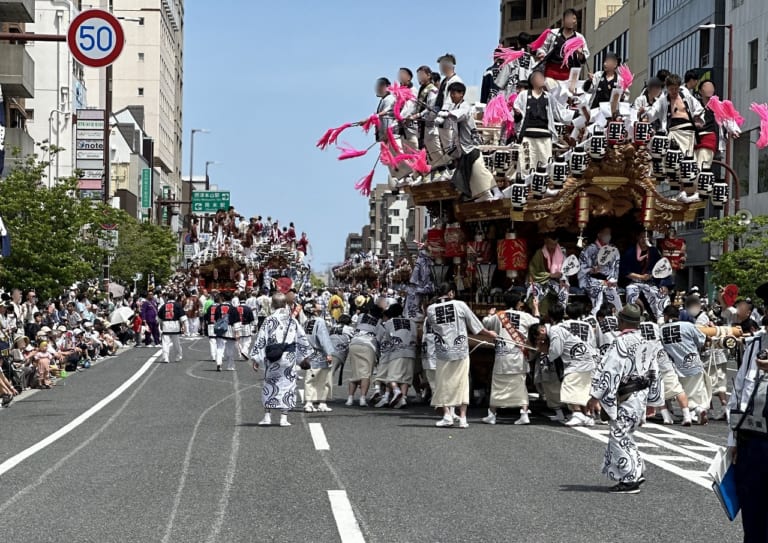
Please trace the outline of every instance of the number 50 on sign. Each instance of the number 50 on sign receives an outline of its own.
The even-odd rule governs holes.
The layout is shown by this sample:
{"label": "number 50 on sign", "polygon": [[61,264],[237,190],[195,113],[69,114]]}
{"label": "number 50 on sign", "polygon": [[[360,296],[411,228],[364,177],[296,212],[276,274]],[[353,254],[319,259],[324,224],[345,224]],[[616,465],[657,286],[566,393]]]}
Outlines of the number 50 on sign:
{"label": "number 50 on sign", "polygon": [[92,8],[77,15],[70,25],[67,36],[68,47],[73,56],[84,65],[96,68],[107,66],[113,63],[121,53],[124,47],[125,39],[124,33],[119,20],[107,11]]}

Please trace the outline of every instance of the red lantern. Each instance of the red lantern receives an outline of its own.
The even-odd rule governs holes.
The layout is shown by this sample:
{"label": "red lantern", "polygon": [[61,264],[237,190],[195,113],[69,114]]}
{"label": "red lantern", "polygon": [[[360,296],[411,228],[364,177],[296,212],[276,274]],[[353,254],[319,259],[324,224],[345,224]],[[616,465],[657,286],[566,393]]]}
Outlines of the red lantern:
{"label": "red lantern", "polygon": [[465,235],[459,223],[453,223],[447,225],[444,236],[445,248],[445,258],[453,258],[455,263],[461,262],[461,257],[465,255]]}
{"label": "red lantern", "polygon": [[445,240],[445,230],[441,228],[434,228],[427,231],[427,248],[432,258],[440,262],[445,256],[446,245]]}
{"label": "red lantern", "polygon": [[507,275],[512,278],[517,277],[517,272],[527,270],[528,266],[528,259],[527,244],[525,239],[517,238],[515,233],[508,233],[505,239],[498,242],[497,252],[498,262],[498,269],[507,271]]}

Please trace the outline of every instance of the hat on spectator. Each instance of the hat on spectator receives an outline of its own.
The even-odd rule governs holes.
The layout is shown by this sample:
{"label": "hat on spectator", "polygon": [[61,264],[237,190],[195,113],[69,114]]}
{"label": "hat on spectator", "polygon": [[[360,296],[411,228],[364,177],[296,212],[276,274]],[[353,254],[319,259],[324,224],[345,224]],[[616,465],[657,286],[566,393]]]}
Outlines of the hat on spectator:
{"label": "hat on spectator", "polygon": [[79,328],[76,328],[73,330],[73,334],[76,336],[82,335],[83,334],[83,330]]}
{"label": "hat on spectator", "polygon": [[93,325],[93,323],[89,321],[85,321],[83,324],[83,327],[86,328],[91,328]]}
{"label": "hat on spectator", "polygon": [[40,332],[44,333],[48,333],[52,332],[52,330],[51,328],[47,326],[43,326],[40,331]]}
{"label": "hat on spectator", "polygon": [[640,307],[635,304],[632,303],[624,305],[624,306],[618,315],[619,319],[625,322],[635,324],[639,324],[641,320],[642,316],[642,311]]}
{"label": "hat on spectator", "polygon": [[67,327],[64,325],[60,325],[55,329],[60,332],[65,332],[67,331]]}

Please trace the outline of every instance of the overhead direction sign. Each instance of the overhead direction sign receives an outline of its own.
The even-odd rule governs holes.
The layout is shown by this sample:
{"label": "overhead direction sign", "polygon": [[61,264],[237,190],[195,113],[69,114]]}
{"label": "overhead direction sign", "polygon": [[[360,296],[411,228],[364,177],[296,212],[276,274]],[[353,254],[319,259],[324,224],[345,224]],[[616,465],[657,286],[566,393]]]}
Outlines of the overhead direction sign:
{"label": "overhead direction sign", "polygon": [[120,56],[125,44],[125,37],[123,29],[118,19],[107,11],[98,9],[91,9],[82,12],[74,18],[70,25],[67,35],[68,46],[74,58],[86,66],[98,68],[110,65]]}
{"label": "overhead direction sign", "polygon": [[227,210],[230,206],[230,191],[194,191],[192,194],[192,213],[214,213],[220,209]]}

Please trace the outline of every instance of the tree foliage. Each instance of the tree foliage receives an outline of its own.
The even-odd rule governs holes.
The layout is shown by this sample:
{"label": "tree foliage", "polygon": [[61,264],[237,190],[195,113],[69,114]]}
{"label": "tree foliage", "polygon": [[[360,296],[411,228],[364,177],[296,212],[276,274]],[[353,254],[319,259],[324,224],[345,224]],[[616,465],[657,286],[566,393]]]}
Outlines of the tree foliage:
{"label": "tree foliage", "polygon": [[156,284],[162,284],[172,275],[171,261],[177,253],[177,242],[171,230],[166,227],[137,221],[121,211],[121,216],[118,221],[119,239],[110,271],[113,280],[126,284],[131,284],[135,275],[140,272],[144,277],[139,283],[142,287],[146,285],[146,281],[150,274],[154,274]]}
{"label": "tree foliage", "polygon": [[758,216],[753,218],[749,225],[741,224],[738,217],[730,216],[719,219],[715,218],[705,221],[704,230],[705,236],[703,241],[722,243],[727,240],[730,248],[713,265],[713,280],[717,285],[738,284],[741,294],[754,297],[755,289],[768,279],[768,216]]}
{"label": "tree foliage", "polygon": [[34,155],[19,163],[0,184],[0,213],[11,238],[11,256],[0,260],[0,284],[7,289],[15,287],[23,289],[33,288],[43,297],[58,296],[73,283],[97,277],[106,254],[105,248],[98,243],[101,233],[91,233],[87,225],[98,223],[105,205],[76,198],[76,182],[74,178],[64,179],[49,189],[42,182],[48,162],[39,162]]}
{"label": "tree foliage", "polygon": [[[6,288],[35,289],[41,298],[58,297],[74,283],[100,279],[108,257],[112,255],[111,278],[127,285],[131,284],[134,274],[140,271],[146,277],[150,272],[154,273],[157,281],[164,281],[171,275],[171,262],[177,250],[174,236],[167,228],[147,223],[141,223],[121,210],[115,209],[101,202],[77,198],[77,178],[60,179],[49,189],[43,181],[48,162],[38,160],[36,156],[31,156],[18,163],[5,179],[0,180],[0,214],[11,237],[11,255],[7,258],[0,258],[0,287]],[[113,232],[117,232],[118,240],[117,246],[111,245]],[[101,225],[114,225],[116,230],[105,230]]]}

